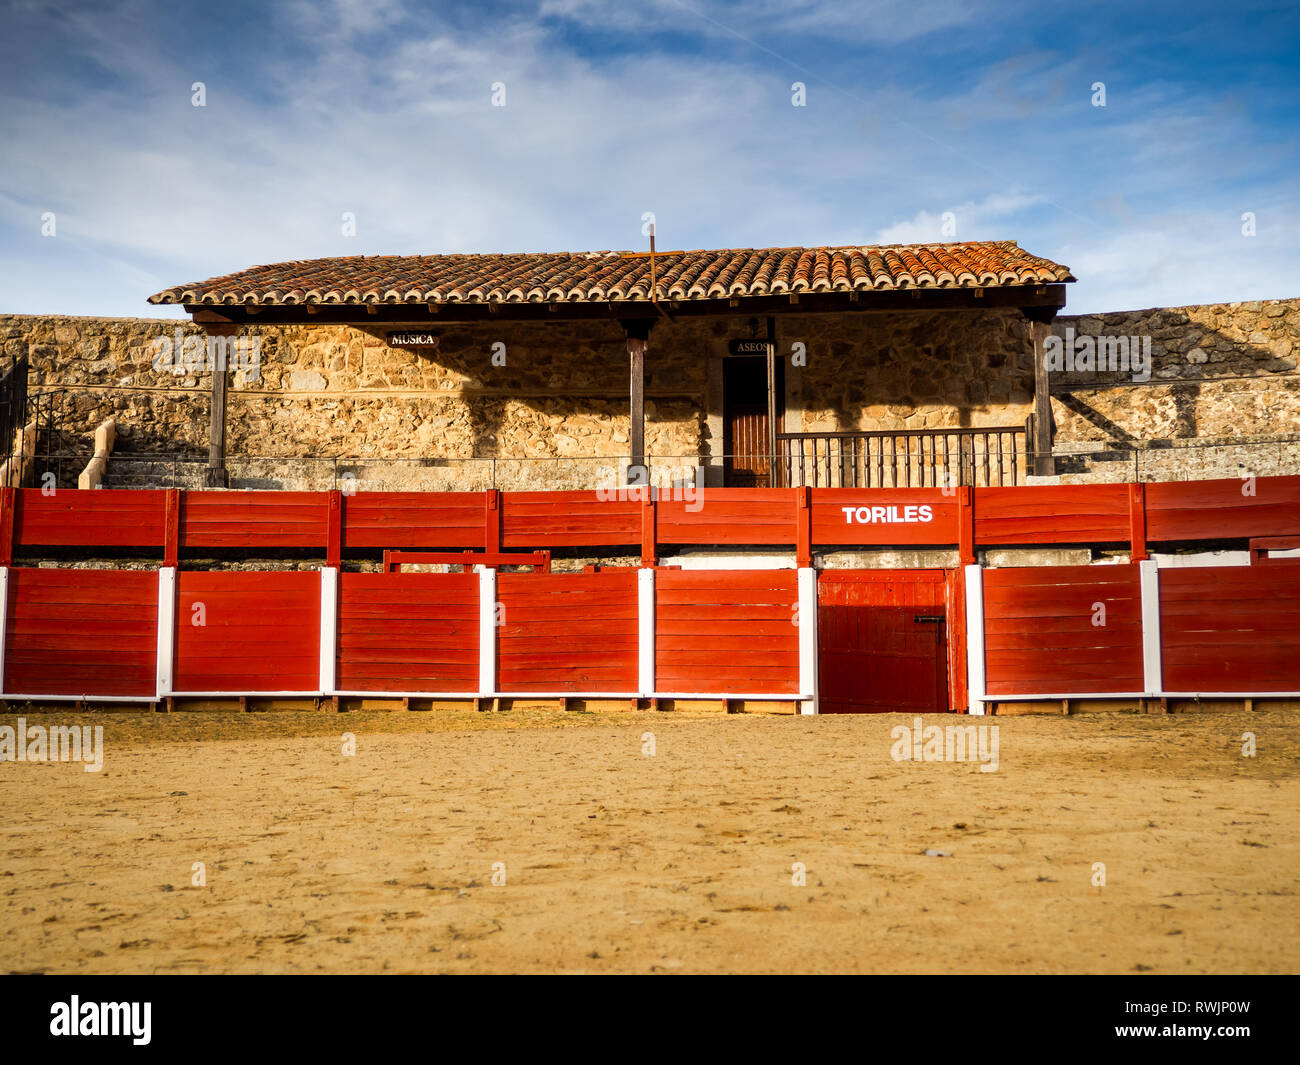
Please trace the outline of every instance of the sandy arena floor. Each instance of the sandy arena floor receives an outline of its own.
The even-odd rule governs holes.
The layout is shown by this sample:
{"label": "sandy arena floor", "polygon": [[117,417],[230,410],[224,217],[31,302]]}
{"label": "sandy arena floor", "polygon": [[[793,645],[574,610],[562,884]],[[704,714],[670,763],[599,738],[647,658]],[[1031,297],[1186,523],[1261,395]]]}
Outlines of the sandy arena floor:
{"label": "sandy arena floor", "polygon": [[[999,726],[999,771],[983,773],[976,764],[893,762],[889,729],[911,718],[513,713],[27,715],[27,724],[104,724],[106,763],[98,775],[71,764],[1,763],[0,970],[30,972],[949,972],[1274,973],[1300,970],[1300,721],[1281,713],[964,719]],[[1258,756],[1242,757],[1242,732],[1256,733]],[[206,863],[206,887],[191,886],[193,863]],[[1091,886],[1094,862],[1105,863],[1106,887]],[[356,734],[356,756],[342,756],[343,732]],[[792,884],[794,862],[806,865],[806,885]],[[494,863],[504,863],[505,885],[493,885]],[[654,756],[642,754],[645,732],[654,733]]]}

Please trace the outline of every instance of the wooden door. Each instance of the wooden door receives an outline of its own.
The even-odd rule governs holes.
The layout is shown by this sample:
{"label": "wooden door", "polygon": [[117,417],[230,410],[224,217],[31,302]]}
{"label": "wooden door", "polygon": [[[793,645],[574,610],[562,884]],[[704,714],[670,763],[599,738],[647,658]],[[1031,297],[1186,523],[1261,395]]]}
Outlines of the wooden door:
{"label": "wooden door", "polygon": [[[771,473],[766,359],[762,356],[732,356],[723,360],[724,449],[725,453],[724,482],[727,486],[748,487],[772,487]],[[783,384],[782,361],[776,362],[777,432],[783,431]]]}
{"label": "wooden door", "polygon": [[819,682],[822,713],[936,712],[949,710],[947,607],[948,578],[945,570],[898,570],[842,571],[826,570],[818,575]]}

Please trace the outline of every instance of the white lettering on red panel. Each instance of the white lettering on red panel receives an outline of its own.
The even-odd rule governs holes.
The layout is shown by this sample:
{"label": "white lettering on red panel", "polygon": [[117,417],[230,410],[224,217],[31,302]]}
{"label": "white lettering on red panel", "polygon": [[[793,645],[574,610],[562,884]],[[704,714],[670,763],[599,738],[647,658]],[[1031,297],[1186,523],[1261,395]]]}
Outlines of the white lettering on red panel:
{"label": "white lettering on red panel", "polygon": [[909,505],[899,506],[841,507],[847,524],[872,524],[925,523],[933,521],[933,513],[931,505]]}

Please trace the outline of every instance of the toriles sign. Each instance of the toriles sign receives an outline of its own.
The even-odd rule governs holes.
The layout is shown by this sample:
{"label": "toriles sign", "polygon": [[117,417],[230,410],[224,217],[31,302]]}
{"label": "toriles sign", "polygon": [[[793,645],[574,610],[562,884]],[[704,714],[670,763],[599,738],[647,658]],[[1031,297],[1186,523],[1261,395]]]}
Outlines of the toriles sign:
{"label": "toriles sign", "polygon": [[390,347],[437,349],[440,341],[439,334],[430,332],[407,331],[387,332],[387,342]]}
{"label": "toriles sign", "polygon": [[813,542],[828,545],[937,545],[956,544],[958,537],[959,498],[957,489],[927,488],[849,489],[811,489],[811,521]]}
{"label": "toriles sign", "polygon": [[933,520],[932,506],[923,504],[906,506],[841,507],[847,523],[851,524],[855,522],[862,524],[881,523],[893,524],[900,523],[929,522]]}

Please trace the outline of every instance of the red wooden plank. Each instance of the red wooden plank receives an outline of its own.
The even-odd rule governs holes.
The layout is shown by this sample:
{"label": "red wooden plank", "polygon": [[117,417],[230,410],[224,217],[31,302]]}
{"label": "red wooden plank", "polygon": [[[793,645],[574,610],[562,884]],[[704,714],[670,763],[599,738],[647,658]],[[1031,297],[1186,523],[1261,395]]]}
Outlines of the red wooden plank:
{"label": "red wooden plank", "polygon": [[1300,533],[1300,476],[1151,483],[1146,486],[1148,540],[1154,542],[1205,540],[1295,535]]}
{"label": "red wooden plank", "polygon": [[959,563],[963,565],[975,564],[976,559],[975,551],[974,500],[973,487],[961,485],[958,489],[958,541]]}
{"label": "red wooden plank", "polygon": [[1300,562],[1278,561],[1262,566],[1173,568],[1160,570],[1162,667],[1163,687],[1170,691],[1213,691],[1256,692],[1300,691],[1300,628],[1295,623],[1300,614]]}
{"label": "red wooden plank", "polygon": [[38,489],[16,489],[15,493],[14,540],[15,547],[64,546],[157,547],[164,540],[164,492],[151,490],[90,490],[60,489],[47,497]]}
{"label": "red wooden plank", "polygon": [[785,489],[739,488],[709,488],[697,488],[693,499],[661,500],[658,504],[658,539],[661,544],[746,544],[763,545],[796,543],[789,492]]}
{"label": "red wooden plank", "polygon": [[[1067,693],[1106,693],[1145,690],[1142,649],[1140,571],[1137,565],[1044,567],[986,570],[984,578],[986,688],[989,694],[998,696]],[[1104,604],[1104,616],[1095,606]]]}
{"label": "red wooden plank", "polygon": [[0,565],[7,566],[12,565],[13,553],[15,495],[16,489],[10,486],[0,487]]}
{"label": "red wooden plank", "polygon": [[492,489],[484,492],[484,552],[491,554],[500,552],[502,543],[502,532],[503,520],[501,502],[501,494],[499,490]]}
{"label": "red wooden plank", "polygon": [[328,492],[221,492],[201,491],[187,493],[182,513],[180,539],[182,548],[315,548],[324,552],[328,538]]}
{"label": "red wooden plank", "polygon": [[[175,691],[218,691],[238,693],[265,691],[315,691],[319,684],[319,638],[320,578],[318,572],[213,572],[181,571],[177,576]],[[194,500],[187,500],[187,512]]]}
{"label": "red wooden plank", "polygon": [[645,567],[654,567],[657,562],[657,503],[648,496],[642,501],[641,512],[641,565]]}
{"label": "red wooden plank", "polygon": [[1130,562],[1139,562],[1147,559],[1145,499],[1145,486],[1141,484],[1131,484],[1129,489],[1130,533]]}
{"label": "red wooden plank", "polygon": [[[958,567],[947,571],[945,586],[947,599],[948,657],[950,708],[964,712],[969,706],[967,663],[967,642],[968,638],[965,605],[965,594],[964,571]],[[973,519],[973,511],[966,505],[966,521]],[[968,526],[972,531],[973,544],[973,526]]]}
{"label": "red wooden plank", "polygon": [[485,542],[484,499],[482,493],[359,492],[348,497],[343,522],[343,541],[350,548],[383,548],[480,550]]}
{"label": "red wooden plank", "polygon": [[326,565],[337,569],[341,564],[343,517],[345,498],[340,490],[334,490],[329,493],[329,504],[327,538]]}
{"label": "red wooden plank", "polygon": [[1100,485],[1026,486],[975,489],[974,543],[981,546],[995,545],[1126,542],[1131,534],[1127,486],[1121,484]]}
{"label": "red wooden plank", "polygon": [[636,571],[627,567],[594,573],[544,574],[530,573],[498,574],[497,592],[504,618],[498,630],[497,666],[499,691],[636,691],[638,687],[638,623]]}
{"label": "red wooden plank", "polygon": [[728,693],[798,694],[798,629],[793,622],[798,597],[796,572],[792,570],[719,572],[662,569],[656,572],[656,686],[659,690],[724,695]]}
{"label": "red wooden plank", "polygon": [[163,566],[174,567],[178,566],[182,503],[182,492],[177,489],[166,490],[164,523]]}
{"label": "red wooden plank", "polygon": [[807,485],[794,489],[796,494],[795,511],[796,537],[796,564],[801,567],[812,565],[812,519],[811,490]]}
{"label": "red wooden plank", "polygon": [[156,571],[53,570],[18,567],[10,569],[8,607],[6,617],[4,691],[15,694],[111,696],[151,696],[155,693],[157,577]]}
{"label": "red wooden plank", "polygon": [[611,546],[640,545],[642,541],[642,511],[644,504],[638,499],[602,499],[598,493],[583,491],[509,492],[501,494],[502,542],[505,548],[565,546]]}

